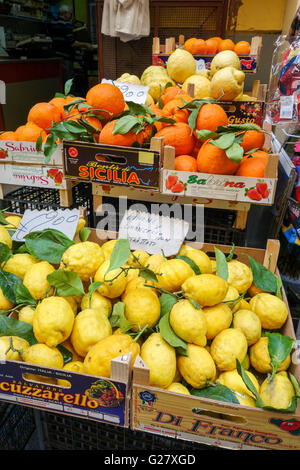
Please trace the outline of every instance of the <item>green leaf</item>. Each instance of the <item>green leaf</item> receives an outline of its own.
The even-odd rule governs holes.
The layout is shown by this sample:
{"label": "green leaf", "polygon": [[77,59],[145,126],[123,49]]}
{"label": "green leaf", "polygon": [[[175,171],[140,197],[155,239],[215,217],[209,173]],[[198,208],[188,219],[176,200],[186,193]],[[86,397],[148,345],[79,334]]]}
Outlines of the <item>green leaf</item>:
{"label": "green leaf", "polygon": [[50,285],[56,288],[58,295],[64,297],[82,295],[85,293],[82,282],[78,274],[71,271],[65,271],[61,269],[55,271],[47,276],[47,279]]}
{"label": "green leaf", "polygon": [[169,314],[173,306],[176,304],[177,300],[176,296],[167,293],[163,293],[159,296],[160,308],[160,317],[162,317],[167,314]]}
{"label": "green leaf", "polygon": [[0,224],[3,225],[11,225],[6,219],[4,215],[4,214],[8,209],[7,207],[6,209],[2,209],[0,212]]}
{"label": "green leaf", "polygon": [[108,268],[106,272],[106,274],[111,271],[119,268],[126,264],[130,257],[131,252],[130,249],[130,244],[128,239],[118,239],[113,248],[110,259],[110,263]]}
{"label": "green leaf", "polygon": [[25,239],[25,244],[28,251],[31,255],[37,258],[42,260],[47,261],[51,264],[60,264],[62,256],[66,249],[67,248],[57,243],[50,240],[40,239],[38,238],[33,240],[31,239]]}
{"label": "green leaf", "polygon": [[12,255],[12,253],[10,249],[6,244],[0,243],[0,264],[7,261]]}
{"label": "green leaf", "polygon": [[191,129],[191,135],[192,135],[194,130],[196,126],[196,123],[199,112],[199,108],[198,107],[194,109],[193,109],[190,114],[188,118],[188,123]]}
{"label": "green leaf", "polygon": [[200,267],[199,269],[198,265],[190,258],[186,256],[178,255],[174,258],[176,259],[180,259],[186,262],[193,270],[196,275],[197,275],[201,274]]}
{"label": "green leaf", "polygon": [[41,152],[42,148],[42,144],[43,142],[41,133],[37,139],[36,144],[36,148],[37,152]]}
{"label": "green leaf", "polygon": [[64,127],[68,133],[73,134],[77,135],[75,136],[86,133],[86,128],[84,127],[78,122],[71,120],[69,121],[64,121]]}
{"label": "green leaf", "polygon": [[181,348],[182,353],[186,353],[187,356],[187,343],[177,336],[171,326],[169,322],[169,317],[170,313],[165,313],[161,318],[159,322],[159,331],[161,335],[168,344],[175,348]]}
{"label": "green leaf", "polygon": [[217,382],[218,383],[214,384],[202,389],[198,389],[194,388],[190,391],[191,395],[203,398],[207,398],[224,402],[230,403],[239,404],[239,402],[236,396],[232,391],[232,390],[225,386]]}
{"label": "green leaf", "polygon": [[91,233],[91,230],[86,227],[82,228],[79,232],[79,237],[81,241],[82,242],[83,242],[87,241]]}
{"label": "green leaf", "polygon": [[214,139],[220,137],[218,136],[220,135],[215,132],[208,130],[203,129],[201,130],[196,130],[196,134],[199,140],[201,140]]}
{"label": "green leaf", "polygon": [[16,296],[15,292],[16,284],[21,283],[22,283],[22,280],[13,274],[0,270],[0,286],[2,290],[4,296],[14,304],[16,303]]}
{"label": "green leaf", "polygon": [[113,307],[112,315],[108,318],[110,322],[112,327],[119,327],[122,333],[126,333],[131,330],[133,326],[136,326],[136,324],[128,321],[125,315],[125,303],[120,301],[121,302],[117,302]]}
{"label": "green leaf", "polygon": [[215,253],[216,261],[216,274],[220,277],[226,281],[228,280],[228,267],[227,260],[225,255],[222,251],[215,247],[214,249]]}
{"label": "green leaf", "polygon": [[244,151],[243,149],[238,143],[234,142],[230,147],[226,148],[225,152],[228,158],[233,162],[239,164],[241,161],[243,157]]}
{"label": "green leaf", "polygon": [[282,300],[282,292],[281,294],[282,286],[282,282],[281,277],[276,275],[277,288],[276,295],[276,296]]}
{"label": "green leaf", "polygon": [[140,126],[141,131],[143,127],[143,126],[140,119],[139,118],[135,116],[127,115],[117,120],[114,126],[113,134],[125,134],[131,130],[136,126]]}
{"label": "green leaf", "polygon": [[200,310],[202,308],[195,299],[192,298],[192,297],[185,294],[185,297],[193,306],[195,308],[198,310]]}
{"label": "green leaf", "polygon": [[300,387],[298,382],[296,378],[293,374],[289,372],[289,376],[295,391],[295,394],[297,398],[300,398]]}
{"label": "green leaf", "polygon": [[48,136],[44,147],[45,163],[48,164],[50,163],[50,159],[53,154],[57,148],[58,144],[57,146],[56,140],[57,142],[57,137],[54,133],[50,133]]}
{"label": "green leaf", "polygon": [[215,146],[224,150],[225,150],[232,146],[235,141],[236,136],[235,133],[226,133],[228,134],[221,135],[218,139],[214,140],[211,140],[210,143]]}
{"label": "green leaf", "polygon": [[4,316],[5,315],[0,315],[0,336],[17,336],[22,338],[28,341],[30,345],[36,344],[37,342],[33,332],[33,328],[31,324],[12,318]]}
{"label": "green leaf", "polygon": [[265,334],[268,338],[268,351],[271,359],[272,373],[268,379],[270,382],[274,377],[274,376],[277,371],[279,365],[288,357],[291,352],[294,343],[293,339],[287,336],[277,333],[266,332]]}
{"label": "green leaf", "polygon": [[234,255],[235,249],[235,245],[236,244],[232,243],[232,247],[230,252],[226,258],[227,262],[231,261]]}
{"label": "green leaf", "polygon": [[24,304],[34,306],[36,306],[36,302],[25,285],[22,283],[16,282],[14,290],[15,290],[16,304]]}
{"label": "green leaf", "polygon": [[65,83],[64,87],[64,91],[65,95],[69,95],[73,84],[74,79],[73,78],[68,80]]}
{"label": "green leaf", "polygon": [[156,274],[151,270],[147,268],[142,268],[139,273],[139,276],[143,278],[148,281],[152,281],[157,282],[158,280]]}
{"label": "green leaf", "polygon": [[276,275],[272,273],[269,269],[265,268],[262,264],[255,260],[250,256],[248,255],[249,262],[253,275],[253,283],[258,287],[262,289],[263,291],[271,293],[276,293],[278,289],[278,283]]}
{"label": "green leaf", "polygon": [[129,111],[130,113],[135,116],[137,115],[146,116],[146,115],[155,116],[155,115],[151,109],[147,106],[143,104],[136,103],[131,101],[126,101],[127,107],[128,105]]}
{"label": "green leaf", "polygon": [[258,392],[256,388],[252,382],[250,378],[246,373],[245,370],[237,358],[236,360],[236,367],[239,374],[240,375],[249,391],[255,396],[256,400],[256,406],[262,408],[264,407],[264,403],[260,397]]}
{"label": "green leaf", "polygon": [[63,357],[64,363],[65,365],[73,360],[73,356],[72,352],[65,347],[61,344],[60,344],[56,346],[58,350],[59,350]]}

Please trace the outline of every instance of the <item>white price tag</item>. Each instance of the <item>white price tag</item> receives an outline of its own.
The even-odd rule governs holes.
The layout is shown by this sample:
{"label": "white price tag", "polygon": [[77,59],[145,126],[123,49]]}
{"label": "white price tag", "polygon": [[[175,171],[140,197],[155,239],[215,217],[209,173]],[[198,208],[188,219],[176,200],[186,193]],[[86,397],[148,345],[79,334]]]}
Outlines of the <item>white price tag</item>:
{"label": "white price tag", "polygon": [[63,233],[72,240],[75,235],[80,213],[78,209],[68,209],[62,210],[62,209],[46,211],[48,210],[31,210],[27,209],[24,214],[20,223],[16,231],[12,237],[13,240],[19,242],[24,242],[24,237],[28,234],[37,231],[41,231],[45,229],[55,229]]}
{"label": "white price tag", "polygon": [[177,254],[189,230],[189,223],[184,220],[177,219],[157,214],[151,214],[145,211],[128,210],[126,211],[119,228],[119,238],[128,238],[131,250],[142,250],[152,254],[159,254],[164,253],[166,257]]}
{"label": "white price tag", "polygon": [[110,80],[106,79],[102,79],[101,83],[108,83],[112,84],[116,86],[120,89],[123,94],[125,101],[131,101],[140,104],[145,104],[148,94],[149,88],[148,86],[138,85],[127,83]]}
{"label": "white price tag", "polygon": [[206,69],[206,65],[204,59],[196,59],[196,71],[204,70]]}
{"label": "white price tag", "polygon": [[290,96],[281,96],[280,99],[280,119],[285,119],[283,120],[291,119],[293,118],[294,108],[294,96],[292,95]]}

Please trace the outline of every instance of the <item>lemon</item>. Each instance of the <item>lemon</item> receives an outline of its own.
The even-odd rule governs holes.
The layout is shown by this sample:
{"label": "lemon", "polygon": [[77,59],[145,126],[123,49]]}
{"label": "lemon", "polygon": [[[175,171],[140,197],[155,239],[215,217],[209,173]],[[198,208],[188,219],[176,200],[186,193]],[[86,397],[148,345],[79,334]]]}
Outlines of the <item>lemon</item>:
{"label": "lemon", "polygon": [[163,76],[158,76],[154,75],[153,77],[149,76],[147,79],[147,82],[145,86],[148,86],[149,88],[148,94],[151,96],[155,103],[158,102],[161,92],[169,82],[174,87],[175,83],[167,74]]}
{"label": "lemon", "polygon": [[216,260],[214,259],[209,260],[211,261],[212,271],[213,274],[216,274],[217,269]]}
{"label": "lemon", "polygon": [[210,91],[210,80],[206,77],[202,75],[196,74],[194,74],[190,76],[183,82],[182,89],[186,94],[188,91],[188,85],[193,83],[194,87],[194,91],[193,98],[196,99],[203,99],[209,95]]}
{"label": "lemon", "polygon": [[9,224],[9,225],[5,227],[10,230],[14,230],[15,231],[19,226],[22,219],[22,217],[18,216],[8,216],[6,217],[5,218],[6,222],[10,223]]}
{"label": "lemon", "polygon": [[290,404],[292,399],[295,395],[294,388],[285,371],[274,374],[276,375],[274,377],[269,383],[268,378],[264,380],[260,388],[260,396],[265,406],[269,406],[278,409],[284,409],[288,408]]}
{"label": "lemon", "polygon": [[229,66],[233,67],[238,70],[242,69],[241,68],[240,60],[238,55],[233,51],[229,50],[225,51],[222,51],[216,54],[213,59],[211,63],[210,69],[211,75],[212,76],[219,70],[225,67],[229,67]]}
{"label": "lemon", "polygon": [[[248,395],[242,395],[237,392],[235,392],[233,391],[240,404],[240,405],[250,407],[256,407],[256,400],[250,396]],[[234,421],[241,422],[240,418],[237,417],[235,418],[232,417],[231,421]]]}
{"label": "lemon", "polygon": [[148,93],[146,98],[145,105],[149,107],[151,105],[155,104],[154,100],[150,94]]}
{"label": "lemon", "polygon": [[286,305],[283,300],[274,295],[267,293],[260,293],[251,298],[250,303],[251,310],[259,317],[261,322],[262,328],[267,329],[278,329],[282,327],[286,321],[288,316],[288,309]]}
{"label": "lemon", "polygon": [[162,263],[163,263],[167,260],[166,259],[162,254],[154,254],[150,256],[147,261],[147,268],[154,272],[155,273],[159,272],[159,269]]}
{"label": "lemon", "polygon": [[18,314],[18,318],[19,320],[32,325],[33,323],[33,317],[35,309],[33,307],[29,306],[25,306],[20,310]]}
{"label": "lemon", "polygon": [[[72,361],[64,365],[63,370],[71,371],[72,372],[83,373],[83,362],[79,361]],[[58,385],[66,387],[70,387],[71,385],[71,383],[67,380],[62,379],[58,379],[57,382]]]}
{"label": "lemon", "polygon": [[169,259],[160,265],[159,269],[159,273],[156,274],[158,281],[158,286],[170,292],[179,291],[184,282],[187,279],[195,275],[193,270],[188,263],[180,259]]}
{"label": "lemon", "polygon": [[145,85],[148,80],[149,82],[149,78],[160,76],[168,76],[167,71],[164,67],[151,65],[146,68],[142,74],[140,80],[142,85]]}
{"label": "lemon", "polygon": [[74,314],[72,309],[68,302],[63,297],[49,297],[42,300],[36,307],[33,317],[33,332],[38,342],[43,343],[50,347],[54,347],[66,340],[70,336],[74,322]]}
{"label": "lemon", "polygon": [[149,260],[150,255],[144,251],[140,250],[136,250],[132,252],[128,261],[127,262],[128,266],[139,267],[140,265],[145,266],[146,266],[148,258]]}
{"label": "lemon", "polygon": [[131,361],[131,366],[132,368],[138,354],[140,353],[140,346],[132,338],[132,337],[126,334],[119,334],[117,335],[112,335],[107,337],[95,344],[85,357],[84,362],[84,373],[97,376],[110,377],[111,367],[111,360],[118,357],[131,353],[132,356]]}
{"label": "lemon", "polygon": [[253,275],[251,270],[246,264],[241,262],[237,260],[232,260],[228,262],[228,284],[236,288],[239,294],[246,292],[251,285],[253,281]]}
{"label": "lemon", "polygon": [[[222,372],[218,377],[217,381],[223,385],[236,392],[243,395],[247,395],[255,399],[255,397],[252,392],[248,389],[239,373],[238,373],[237,369],[233,369],[233,370]],[[254,374],[248,371],[244,371],[249,378],[258,392],[260,387],[257,379]]]}
{"label": "lemon", "polygon": [[174,380],[176,369],[176,356],[175,349],[166,342],[160,333],[152,333],[144,342],[141,348],[141,357],[149,369],[150,371],[150,385],[156,387],[166,389]]}
{"label": "lemon", "polygon": [[82,357],[81,356],[77,354],[72,345],[70,341],[70,336],[68,339],[61,343],[61,347],[62,346],[68,350],[72,355],[72,362],[82,361]]}
{"label": "lemon", "polygon": [[21,279],[23,280],[26,272],[30,269],[30,267],[39,262],[40,261],[29,254],[25,253],[15,254],[10,258],[8,260],[3,268],[4,271],[9,272],[15,275]]}
{"label": "lemon", "polygon": [[74,324],[70,338],[71,343],[77,354],[84,357],[95,344],[113,333],[110,322],[105,314],[98,310],[86,309],[79,312],[75,319]]}
{"label": "lemon", "polygon": [[116,81],[133,84],[138,85],[140,85],[140,81],[139,77],[133,74],[125,73],[123,73]]}
{"label": "lemon", "polygon": [[97,310],[103,313],[109,318],[111,314],[112,310],[112,304],[111,300],[105,297],[97,292],[93,292],[91,298],[91,305],[89,301],[90,296],[89,294],[85,294],[82,298],[81,303],[81,310],[89,309],[90,308],[94,310]]}
{"label": "lemon", "polygon": [[173,383],[165,389],[168,391],[169,391],[177,393],[190,395],[190,393],[188,389],[182,384],[177,382],[173,382]]}
{"label": "lemon", "polygon": [[12,240],[10,235],[8,231],[4,226],[0,225],[0,243],[2,243],[6,245],[10,248],[12,248]]}
{"label": "lemon", "polygon": [[[268,373],[272,372],[271,360],[268,349],[268,336],[261,336],[257,342],[249,348],[249,353],[250,363],[253,368],[258,372],[264,373]],[[278,372],[282,371],[287,370],[290,365],[291,361],[290,354],[282,363],[278,365]]]}
{"label": "lemon", "polygon": [[255,313],[250,310],[239,310],[234,314],[233,319],[233,327],[241,329],[245,335],[247,340],[248,346],[250,346],[258,341],[261,336],[261,323],[259,317]]}
{"label": "lemon", "polygon": [[180,382],[182,378],[178,368],[177,363],[176,362],[176,371],[174,379],[174,382]]}
{"label": "lemon", "polygon": [[105,260],[109,259],[111,255],[115,245],[116,244],[118,240],[117,239],[113,239],[106,242],[101,246],[102,250],[102,251],[104,255]]}
{"label": "lemon", "polygon": [[[156,282],[152,281],[146,280],[142,277],[139,276],[134,278],[127,282],[125,289],[122,295],[122,299],[126,296],[129,291],[137,289],[144,288],[148,290],[150,290],[154,293],[156,293],[156,290],[154,286]],[[151,287],[146,287],[146,286],[150,286]]]}
{"label": "lemon", "polygon": [[101,248],[97,243],[88,241],[75,244],[69,247],[64,253],[61,259],[60,268],[66,271],[70,271],[74,272],[79,276],[82,281],[89,281],[94,275],[98,268],[100,267],[104,260],[104,255]]}
{"label": "lemon", "polygon": [[248,347],[247,340],[244,334],[241,329],[235,328],[229,328],[218,333],[216,337],[212,341],[210,350],[212,357],[215,362],[218,369],[222,371],[232,370],[236,368],[236,359],[238,359],[240,363],[242,363],[247,353]]}
{"label": "lemon", "polygon": [[125,289],[127,282],[125,272],[120,268],[107,272],[108,267],[109,269],[110,262],[109,260],[105,260],[96,272],[94,278],[94,282],[104,282],[96,291],[103,296],[112,299],[119,297]]}
{"label": "lemon", "polygon": [[212,272],[212,266],[211,261],[207,254],[203,251],[201,250],[195,249],[184,244],[180,249],[179,251],[179,255],[185,256],[193,260],[195,264],[199,267],[201,275],[202,274],[208,273],[211,274]]}
{"label": "lemon", "polygon": [[245,358],[241,364],[244,369],[247,370],[249,369],[250,365],[250,358],[248,352],[245,357]]}
{"label": "lemon", "polygon": [[26,273],[23,279],[23,283],[27,288],[32,296],[36,300],[40,300],[44,299],[47,295],[52,293],[53,291],[47,279],[48,275],[55,271],[54,267],[46,261],[41,261],[33,265],[32,265]]}
{"label": "lemon", "polygon": [[9,360],[13,360],[20,361],[25,350],[30,346],[28,342],[24,339],[20,337],[16,336],[0,336],[0,357],[1,359],[5,358]]}
{"label": "lemon", "polygon": [[79,218],[76,229],[75,236],[86,226],[86,220],[82,218]]}
{"label": "lemon", "polygon": [[251,308],[249,302],[248,303],[245,299],[241,299],[239,305],[239,309],[240,309],[243,310],[241,309],[251,310]]}
{"label": "lemon", "polygon": [[189,300],[183,299],[177,302],[172,308],[170,312],[169,321],[172,328],[176,334],[178,336],[186,342],[196,344],[200,346],[205,346],[207,341],[206,336],[207,327],[206,323],[206,319],[201,309],[196,309]]}
{"label": "lemon", "polygon": [[[133,269],[131,268],[132,269],[127,269],[126,274],[126,278],[127,286],[130,281],[139,277],[139,270],[137,269]],[[128,263],[124,264],[124,268],[130,268],[130,267]]]}
{"label": "lemon", "polygon": [[192,54],[185,50],[181,49],[176,49],[169,57],[167,61],[167,72],[170,77],[176,82],[182,84],[186,81],[185,80],[196,73],[196,62]]}
{"label": "lemon", "polygon": [[186,382],[195,388],[201,389],[208,385],[208,383],[214,381],[216,377],[216,367],[213,359],[210,353],[203,347],[189,343],[187,349],[187,356],[179,356],[177,362],[180,373]]}
{"label": "lemon", "polygon": [[240,305],[241,299],[239,298],[239,294],[238,290],[234,287],[230,285],[229,285],[227,293],[223,301],[230,308],[233,313],[240,309]]}
{"label": "lemon", "polygon": [[232,101],[242,93],[244,86],[245,75],[243,71],[237,69],[231,66],[220,69],[213,76],[210,83],[210,95],[214,99],[219,99],[222,101]]}
{"label": "lemon", "polygon": [[28,348],[23,352],[22,357],[23,361],[30,363],[47,367],[59,368],[59,369],[63,368],[64,362],[63,357],[59,350],[55,347],[50,347],[45,344],[40,343],[36,343]]}
{"label": "lemon", "polygon": [[73,311],[74,315],[76,315],[78,311],[78,305],[76,300],[75,297],[71,296],[65,296],[67,297],[63,297],[69,304]]}
{"label": "lemon", "polygon": [[137,288],[129,290],[123,298],[123,301],[125,305],[125,315],[128,321],[134,324],[132,328],[133,331],[137,331],[143,328],[147,325],[150,328],[154,326],[157,322],[160,316],[160,303],[157,295],[149,288]]}
{"label": "lemon", "polygon": [[7,299],[3,293],[2,289],[0,287],[0,310],[6,311],[11,309],[15,305],[8,299]]}
{"label": "lemon", "polygon": [[227,293],[228,287],[228,283],[220,277],[216,275],[212,274],[199,274],[201,275],[196,275],[189,278],[182,284],[182,288],[186,295],[190,296],[203,307],[216,305],[223,301]]}
{"label": "lemon", "polygon": [[231,324],[232,320],[232,312],[228,305],[221,303],[217,304],[217,305],[209,307],[204,307],[202,310],[206,320],[207,330],[206,335],[208,340],[212,339],[219,333],[223,330],[229,328]]}

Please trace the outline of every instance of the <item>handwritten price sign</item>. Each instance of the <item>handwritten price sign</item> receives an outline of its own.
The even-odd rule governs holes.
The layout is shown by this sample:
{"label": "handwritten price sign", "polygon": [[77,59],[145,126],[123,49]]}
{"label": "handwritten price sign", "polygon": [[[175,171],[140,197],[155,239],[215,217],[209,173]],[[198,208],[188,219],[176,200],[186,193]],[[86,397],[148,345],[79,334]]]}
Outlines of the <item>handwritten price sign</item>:
{"label": "handwritten price sign", "polygon": [[125,101],[131,101],[140,104],[145,104],[147,97],[149,89],[149,87],[140,85],[136,85],[128,83],[120,82],[106,79],[102,79],[101,83],[108,83],[112,84],[116,86],[120,89],[123,94]]}

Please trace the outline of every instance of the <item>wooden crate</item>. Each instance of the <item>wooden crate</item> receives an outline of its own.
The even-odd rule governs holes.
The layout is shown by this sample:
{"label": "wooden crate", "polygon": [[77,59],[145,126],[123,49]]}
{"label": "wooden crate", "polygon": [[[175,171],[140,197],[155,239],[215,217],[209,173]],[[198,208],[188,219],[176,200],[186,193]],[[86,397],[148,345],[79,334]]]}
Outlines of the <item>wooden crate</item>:
{"label": "wooden crate", "polygon": [[[149,370],[139,355],[134,363],[131,408],[131,419],[130,426],[132,430],[140,430],[195,442],[232,449],[261,449],[300,450],[299,432],[291,430],[300,428],[300,405],[295,414],[270,411],[237,405],[204,398],[170,392],[149,385]],[[237,260],[249,264],[247,255],[249,255],[269,268],[279,274],[276,267],[280,243],[276,240],[269,240],[265,251],[261,249],[236,247]],[[281,332],[295,339],[295,333],[290,313],[288,319]],[[290,369],[299,382],[300,378],[299,362],[295,351]],[[208,253],[213,253],[215,245],[204,245],[201,249]],[[226,253],[230,253],[231,246],[216,246]],[[288,305],[284,291],[282,291],[283,297],[288,307]],[[196,243],[188,243],[196,248]]]}
{"label": "wooden crate", "polygon": [[4,190],[3,185],[7,185],[28,186],[42,188],[58,189],[60,194],[60,202],[62,207],[68,207],[72,205],[72,186],[75,184],[65,179],[62,150],[62,145],[59,145],[57,149],[50,159],[49,163],[45,164],[45,156],[43,151],[36,152],[36,142],[5,141],[0,141],[0,199],[4,199]]}
{"label": "wooden crate", "polygon": [[[177,48],[183,48],[185,40],[185,36],[180,35],[176,44],[176,38],[172,37],[166,39],[165,44],[161,44],[160,37],[153,37],[152,56],[152,65],[159,65],[165,67],[170,53]],[[239,56],[241,64],[241,69],[246,73],[256,73],[259,65],[262,46],[262,36],[254,36],[251,41],[251,47],[249,56]],[[204,69],[210,69],[211,62],[214,56],[214,55],[197,55],[193,55],[197,63],[197,70]]]}

